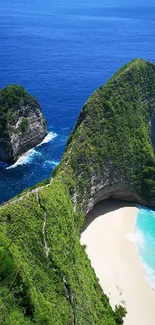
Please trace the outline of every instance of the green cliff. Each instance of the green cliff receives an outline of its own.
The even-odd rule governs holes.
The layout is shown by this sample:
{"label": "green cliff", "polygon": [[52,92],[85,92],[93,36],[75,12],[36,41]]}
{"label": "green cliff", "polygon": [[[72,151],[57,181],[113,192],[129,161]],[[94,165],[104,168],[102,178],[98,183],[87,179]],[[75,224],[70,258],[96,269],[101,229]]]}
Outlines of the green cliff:
{"label": "green cliff", "polygon": [[137,59],[126,65],[122,68],[102,87],[95,92],[84,106],[81,112],[75,128],[70,136],[66,150],[59,168],[58,172],[66,182],[70,188],[71,194],[75,203],[83,208],[84,213],[88,212],[98,201],[107,198],[117,198],[129,201],[134,201],[151,206],[155,206],[155,157],[154,153],[155,133],[155,65],[147,61]]}
{"label": "green cliff", "polygon": [[122,324],[122,319],[125,311],[121,308],[116,308],[115,312],[111,309],[108,299],[102,291],[84,249],[80,244],[79,238],[84,222],[85,215],[93,206],[98,201],[109,197],[129,200],[154,206],[155,176],[154,135],[155,74],[155,65],[143,60],[134,60],[118,71],[109,82],[94,93],[85,105],[81,112],[75,128],[70,137],[63,157],[60,166],[56,169],[50,184],[29,191],[0,208],[0,324],[9,325],[52,325],[111,325]]}
{"label": "green cliff", "polygon": [[16,85],[12,85],[5,88],[0,91],[0,160],[5,162],[12,163],[16,161],[19,156],[38,144],[43,140],[47,133],[46,128],[46,122],[41,112],[41,108],[39,104],[36,99],[29,94],[23,87]]}

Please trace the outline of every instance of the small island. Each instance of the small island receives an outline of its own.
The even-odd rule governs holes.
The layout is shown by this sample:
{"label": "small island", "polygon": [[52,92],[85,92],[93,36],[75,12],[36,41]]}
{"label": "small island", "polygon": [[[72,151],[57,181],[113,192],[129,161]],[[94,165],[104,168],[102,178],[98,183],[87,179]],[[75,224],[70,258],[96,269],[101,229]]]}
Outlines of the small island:
{"label": "small island", "polygon": [[36,99],[27,92],[22,86],[14,85],[10,85],[0,91],[0,161],[2,161],[11,164],[15,162],[19,157],[30,149],[37,145],[44,139],[47,134],[46,124],[46,120],[42,114],[40,106]]}

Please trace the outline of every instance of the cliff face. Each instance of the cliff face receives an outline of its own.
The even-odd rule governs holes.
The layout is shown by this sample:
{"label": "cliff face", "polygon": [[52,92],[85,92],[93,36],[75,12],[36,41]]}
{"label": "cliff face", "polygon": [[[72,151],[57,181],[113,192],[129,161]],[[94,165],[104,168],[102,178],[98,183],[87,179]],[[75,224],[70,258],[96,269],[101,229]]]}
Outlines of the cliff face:
{"label": "cliff face", "polygon": [[85,214],[99,201],[108,198],[117,198],[129,201],[134,201],[151,206],[155,206],[155,157],[154,153],[155,133],[155,65],[140,59],[136,59],[122,68],[112,77],[108,83],[99,89],[92,95],[84,106],[81,112],[75,128],[69,139],[67,147],[58,172],[69,186],[75,207],[80,206]]}
{"label": "cliff face", "polygon": [[29,95],[23,88],[19,86],[14,85],[6,88],[0,91],[0,160],[2,161],[11,163],[16,161],[19,156],[38,144],[43,140],[47,133],[46,128],[46,122],[42,114],[40,106],[36,99]]}
{"label": "cliff face", "polygon": [[45,324],[64,325],[112,325],[123,324],[124,309],[116,307],[115,312],[111,309],[108,298],[103,293],[84,249],[80,244],[79,238],[81,230],[84,224],[84,217],[94,204],[106,198],[115,198],[128,200],[155,206],[155,168],[154,141],[155,83],[155,65],[143,60],[134,60],[118,71],[110,81],[94,93],[85,105],[81,112],[75,128],[70,137],[60,165],[56,170],[51,183],[37,188],[24,194],[0,208],[0,311],[0,324],[39,325]]}

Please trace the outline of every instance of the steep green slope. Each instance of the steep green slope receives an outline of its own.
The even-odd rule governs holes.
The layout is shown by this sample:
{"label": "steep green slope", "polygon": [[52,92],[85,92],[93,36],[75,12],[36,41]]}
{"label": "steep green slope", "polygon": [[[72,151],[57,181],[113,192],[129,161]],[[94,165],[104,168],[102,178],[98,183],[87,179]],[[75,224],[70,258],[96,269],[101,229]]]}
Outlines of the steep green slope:
{"label": "steep green slope", "polygon": [[102,291],[84,249],[80,244],[79,238],[84,222],[84,215],[97,201],[109,197],[115,197],[144,202],[150,205],[154,205],[155,177],[155,158],[151,139],[155,102],[155,66],[147,61],[135,60],[124,67],[104,86],[94,93],[85,105],[81,112],[76,126],[69,139],[61,164],[57,169],[52,183],[27,193],[0,209],[0,315],[0,324],[10,325],[72,325],[111,325],[122,324],[123,309],[117,308],[115,314],[111,309],[108,299]]}
{"label": "steep green slope", "polygon": [[108,299],[102,292],[83,247],[80,246],[79,233],[83,223],[83,217],[74,213],[71,200],[67,188],[60,182],[56,180],[52,184],[38,193],[33,193],[17,202],[3,208],[0,212],[1,216],[0,229],[0,276],[1,280],[0,289],[0,324],[9,325],[30,325],[34,324],[41,325],[47,324],[62,325],[76,324],[87,325],[95,324],[102,325],[112,325],[121,324],[121,319],[120,314],[124,311],[118,308],[114,314],[109,304]]}
{"label": "steep green slope", "polygon": [[153,206],[155,205],[155,160],[154,151],[151,140],[151,116],[154,116],[155,104],[155,65],[144,60],[136,59],[119,70],[106,85],[102,87],[93,94],[83,108],[81,112],[75,128],[69,139],[67,147],[58,172],[65,178],[68,185],[70,186],[72,195],[76,202],[82,206],[84,211],[88,211],[99,200],[109,197],[116,197],[132,201],[136,201]]}

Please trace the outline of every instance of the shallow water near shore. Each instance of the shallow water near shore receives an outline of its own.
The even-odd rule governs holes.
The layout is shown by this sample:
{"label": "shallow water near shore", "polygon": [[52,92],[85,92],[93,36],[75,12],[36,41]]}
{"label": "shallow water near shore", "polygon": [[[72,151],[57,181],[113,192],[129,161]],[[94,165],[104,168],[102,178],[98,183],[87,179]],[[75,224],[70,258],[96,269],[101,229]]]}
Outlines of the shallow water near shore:
{"label": "shallow water near shore", "polygon": [[[124,322],[125,325],[140,325],[150,325],[154,324],[155,312],[155,293],[147,282],[146,277],[137,249],[138,243],[141,248],[144,248],[145,239],[141,229],[135,227],[138,213],[139,215],[139,207],[126,202],[114,200],[107,200],[99,202],[86,216],[86,223],[81,236],[81,244],[85,245],[88,256],[99,280],[101,286],[109,298],[112,308],[120,304],[126,307],[127,313]],[[146,255],[151,254],[150,248],[149,248]]]}
{"label": "shallow water near shore", "polygon": [[148,282],[155,291],[155,211],[152,210],[141,206],[137,217],[136,232],[135,239],[140,257],[146,274],[146,278]]}

